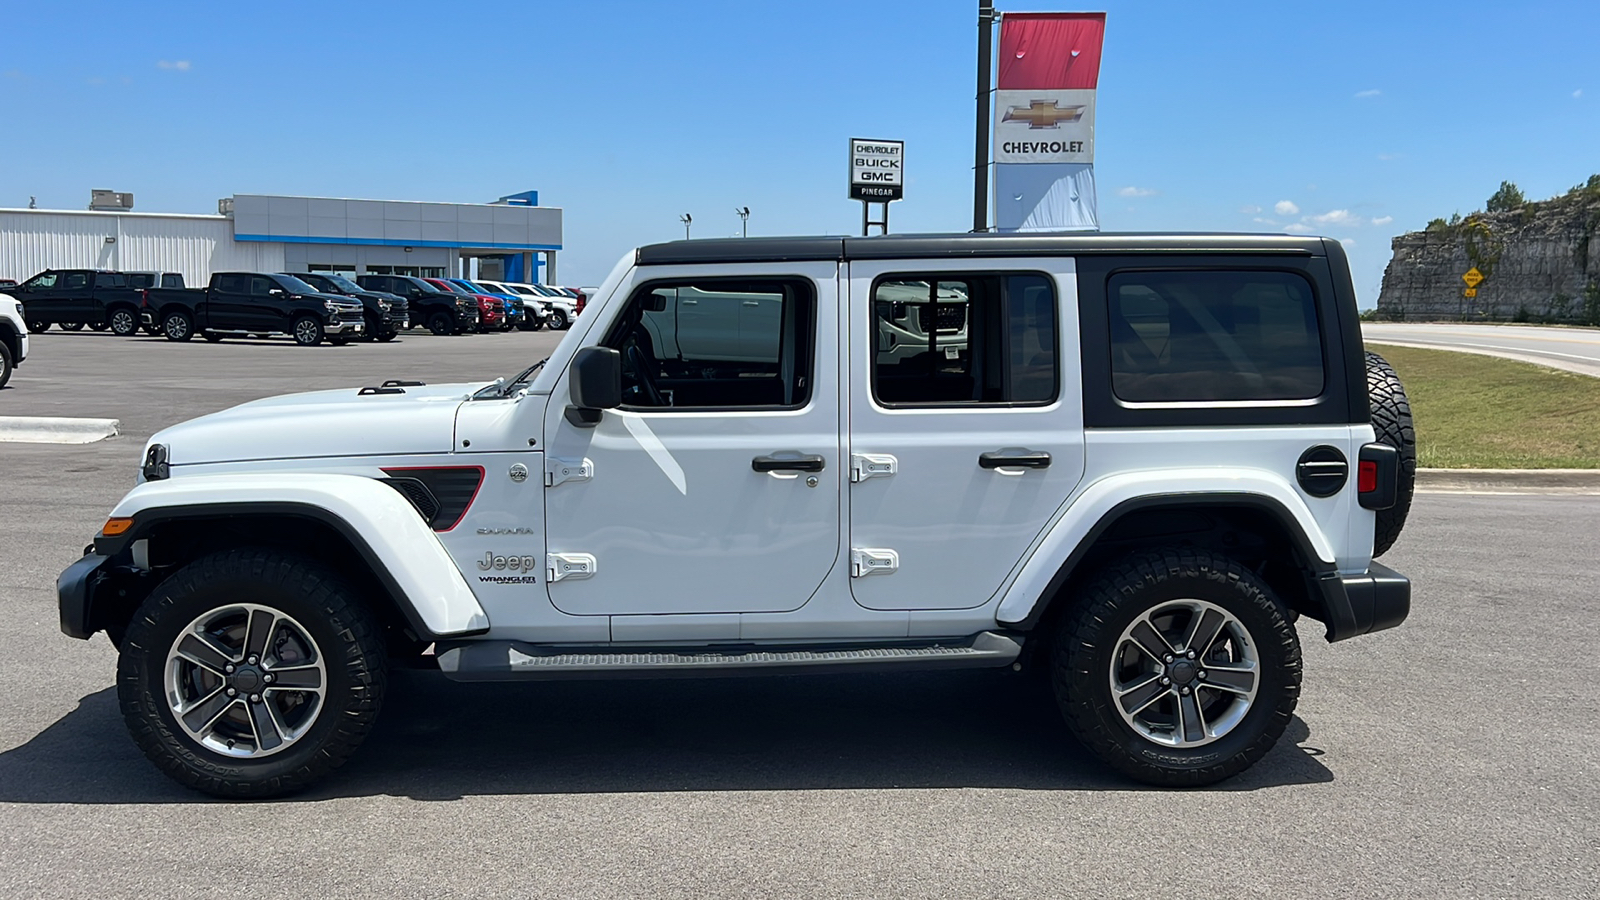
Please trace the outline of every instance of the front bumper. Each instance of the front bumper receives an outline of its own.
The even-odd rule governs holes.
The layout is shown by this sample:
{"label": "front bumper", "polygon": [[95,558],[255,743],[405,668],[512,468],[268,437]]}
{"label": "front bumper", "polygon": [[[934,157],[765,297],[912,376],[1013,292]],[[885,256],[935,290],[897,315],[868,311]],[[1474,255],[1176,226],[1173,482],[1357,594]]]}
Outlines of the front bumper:
{"label": "front bumper", "polygon": [[94,611],[96,595],[108,588],[110,579],[104,569],[109,557],[90,552],[63,571],[57,581],[60,628],[66,635],[85,640],[101,628],[95,621]]}
{"label": "front bumper", "polygon": [[328,335],[358,335],[365,332],[365,322],[360,320],[341,320],[337,322],[328,323],[324,325],[324,333]]}
{"label": "front bumper", "polygon": [[1326,637],[1330,643],[1395,627],[1407,618],[1410,608],[1411,586],[1409,579],[1384,565],[1372,561],[1366,573],[1359,575],[1343,575],[1331,574],[1320,579],[1318,583],[1323,595],[1324,607],[1327,612]]}

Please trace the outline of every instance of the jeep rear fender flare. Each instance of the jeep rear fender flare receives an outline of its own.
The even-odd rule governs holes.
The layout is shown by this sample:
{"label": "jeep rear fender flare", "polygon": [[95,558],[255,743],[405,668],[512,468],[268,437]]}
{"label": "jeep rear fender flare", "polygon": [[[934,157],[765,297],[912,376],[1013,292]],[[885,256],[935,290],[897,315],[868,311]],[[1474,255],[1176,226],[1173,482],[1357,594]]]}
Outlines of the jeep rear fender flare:
{"label": "jeep rear fender flare", "polygon": [[132,528],[118,539],[96,538],[96,548],[103,553],[117,550],[144,535],[153,524],[174,519],[213,516],[240,517],[278,515],[301,516],[325,523],[347,538],[398,603],[407,619],[427,632],[424,637],[458,636],[481,633],[490,628],[487,615],[436,534],[401,494],[374,478],[351,475],[276,473],[272,474],[198,475],[144,483],[131,490],[109,515],[135,520]]}
{"label": "jeep rear fender flare", "polygon": [[1022,569],[1004,593],[996,611],[997,622],[1009,625],[1035,624],[1043,608],[1104,531],[1127,513],[1144,507],[1193,505],[1240,505],[1260,508],[1276,517],[1319,577],[1335,571],[1335,552],[1305,502],[1286,480],[1260,470],[1239,468],[1215,468],[1198,475],[1195,470],[1136,472],[1112,476],[1093,482],[1071,501],[1031,552]]}

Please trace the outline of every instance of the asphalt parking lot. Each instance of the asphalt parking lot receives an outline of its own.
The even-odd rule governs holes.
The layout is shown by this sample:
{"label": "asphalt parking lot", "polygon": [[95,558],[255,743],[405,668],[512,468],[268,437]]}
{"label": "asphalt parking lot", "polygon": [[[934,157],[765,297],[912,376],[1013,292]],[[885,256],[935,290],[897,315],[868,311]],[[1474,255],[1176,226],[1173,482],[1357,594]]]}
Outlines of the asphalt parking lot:
{"label": "asphalt parking lot", "polygon": [[1298,714],[1281,744],[1252,771],[1212,789],[1168,793],[1119,780],[1074,746],[1053,710],[1029,680],[1004,672],[682,681],[465,686],[410,672],[396,678],[380,726],[348,766],[305,796],[238,806],[181,790],[144,761],[126,735],[115,704],[113,651],[102,635],[85,644],[58,633],[53,585],[131,482],[144,437],[162,426],[259,396],[405,377],[437,382],[507,374],[546,355],[559,336],[547,332],[454,338],[408,337],[393,344],[301,349],[284,340],[185,344],[55,331],[35,338],[32,356],[0,396],[0,414],[119,417],[125,436],[86,446],[1,444],[0,591],[0,897],[214,897],[247,885],[256,896],[801,897],[1588,897],[1600,881],[1600,624],[1597,620],[1600,503],[1587,496],[1420,495],[1407,532],[1385,561],[1415,579],[1412,619],[1396,630],[1330,647],[1315,622],[1301,622],[1307,676]]}

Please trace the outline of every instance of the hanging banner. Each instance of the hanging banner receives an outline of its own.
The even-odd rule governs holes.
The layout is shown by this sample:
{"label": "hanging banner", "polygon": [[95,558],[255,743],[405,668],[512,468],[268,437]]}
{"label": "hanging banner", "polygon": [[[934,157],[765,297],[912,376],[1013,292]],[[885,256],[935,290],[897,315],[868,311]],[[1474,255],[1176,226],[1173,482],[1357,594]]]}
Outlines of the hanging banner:
{"label": "hanging banner", "polygon": [[1105,13],[1005,13],[1001,20],[994,112],[995,221],[1000,231],[1098,230],[1098,216],[1093,174],[1096,98],[1105,24]]}

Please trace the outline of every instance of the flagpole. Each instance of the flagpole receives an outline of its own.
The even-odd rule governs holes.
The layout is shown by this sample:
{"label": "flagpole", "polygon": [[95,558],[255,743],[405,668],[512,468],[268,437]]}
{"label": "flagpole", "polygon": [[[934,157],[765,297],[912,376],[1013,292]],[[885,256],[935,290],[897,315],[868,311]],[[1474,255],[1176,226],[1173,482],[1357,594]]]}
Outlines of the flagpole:
{"label": "flagpole", "polygon": [[973,232],[984,232],[988,230],[988,164],[993,25],[996,16],[992,0],[978,0],[978,44],[975,160],[974,171]]}

